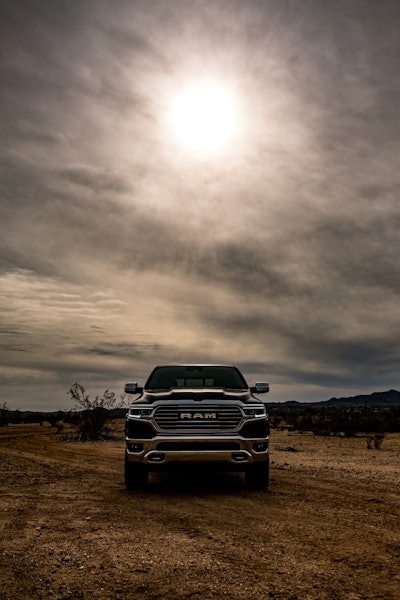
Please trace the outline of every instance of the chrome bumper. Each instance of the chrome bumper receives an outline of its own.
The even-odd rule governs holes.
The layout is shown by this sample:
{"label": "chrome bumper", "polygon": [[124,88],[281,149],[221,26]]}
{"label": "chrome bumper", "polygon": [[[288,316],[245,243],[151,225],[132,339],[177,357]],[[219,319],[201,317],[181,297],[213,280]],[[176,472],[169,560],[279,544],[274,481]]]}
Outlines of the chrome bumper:
{"label": "chrome bumper", "polygon": [[[269,438],[253,439],[246,439],[239,436],[229,438],[221,436],[204,437],[182,436],[177,437],[165,436],[159,436],[150,440],[142,440],[126,438],[126,454],[129,461],[135,463],[140,463],[148,467],[166,466],[179,463],[203,463],[232,465],[238,467],[256,462],[267,460],[269,450],[268,446]],[[231,444],[233,448],[227,449],[227,444]],[[174,449],[169,449],[169,445],[173,445]],[[207,445],[212,446],[212,449],[207,449]],[[193,444],[199,447],[194,450]],[[221,449],[217,448],[221,444]]]}

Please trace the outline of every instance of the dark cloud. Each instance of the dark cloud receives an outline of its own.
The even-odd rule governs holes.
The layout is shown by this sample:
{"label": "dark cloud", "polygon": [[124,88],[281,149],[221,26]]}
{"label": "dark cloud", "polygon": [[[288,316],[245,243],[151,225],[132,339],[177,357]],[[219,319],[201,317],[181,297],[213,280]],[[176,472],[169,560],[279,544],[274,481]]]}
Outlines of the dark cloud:
{"label": "dark cloud", "polygon": [[71,182],[88,188],[94,192],[100,192],[104,191],[109,192],[122,193],[131,191],[131,187],[124,178],[114,173],[91,167],[83,166],[75,166],[65,169],[59,173],[60,177],[65,179]]}

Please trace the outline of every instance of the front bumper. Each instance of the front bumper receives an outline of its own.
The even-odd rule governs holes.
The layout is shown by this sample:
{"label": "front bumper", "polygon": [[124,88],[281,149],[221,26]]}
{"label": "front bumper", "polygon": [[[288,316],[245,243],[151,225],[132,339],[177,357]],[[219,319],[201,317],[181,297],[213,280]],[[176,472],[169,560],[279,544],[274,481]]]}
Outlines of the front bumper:
{"label": "front bumper", "polygon": [[150,440],[142,440],[126,438],[126,455],[129,462],[143,464],[149,469],[157,470],[161,468],[180,464],[201,463],[236,469],[244,468],[249,464],[268,460],[269,446],[268,448],[269,438],[247,439],[240,436],[214,436],[158,436]]}

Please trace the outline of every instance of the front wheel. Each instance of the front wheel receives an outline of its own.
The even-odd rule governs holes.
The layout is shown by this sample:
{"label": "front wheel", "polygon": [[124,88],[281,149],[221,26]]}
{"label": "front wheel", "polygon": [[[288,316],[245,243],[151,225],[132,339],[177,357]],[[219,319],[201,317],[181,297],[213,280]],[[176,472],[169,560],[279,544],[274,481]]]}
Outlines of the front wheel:
{"label": "front wheel", "polygon": [[246,483],[249,488],[254,489],[262,490],[267,488],[269,483],[269,460],[265,461],[253,463],[247,467],[245,474],[246,479]]}
{"label": "front wheel", "polygon": [[127,455],[125,455],[125,486],[128,491],[135,491],[143,489],[146,487],[148,479],[148,473],[145,467],[141,464],[133,463],[129,461]]}

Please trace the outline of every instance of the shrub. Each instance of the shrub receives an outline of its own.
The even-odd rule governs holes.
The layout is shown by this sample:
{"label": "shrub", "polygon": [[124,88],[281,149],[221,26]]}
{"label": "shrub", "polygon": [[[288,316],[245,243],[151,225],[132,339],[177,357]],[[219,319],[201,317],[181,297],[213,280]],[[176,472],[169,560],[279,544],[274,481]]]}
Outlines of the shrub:
{"label": "shrub", "polygon": [[9,409],[6,402],[3,402],[0,406],[0,427],[7,426],[9,421]]}
{"label": "shrub", "polygon": [[377,433],[374,435],[369,437],[367,443],[367,445],[368,449],[372,449],[372,445],[376,449],[381,449],[382,444],[385,437],[385,433]]}
{"label": "shrub", "polygon": [[84,387],[78,383],[74,383],[67,392],[76,405],[76,409],[79,411],[77,425],[79,440],[96,440],[103,439],[107,433],[107,425],[112,416],[112,409],[122,406],[122,399],[118,403],[114,392],[107,390],[100,396],[96,396],[94,400],[91,400]]}

